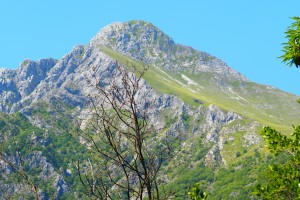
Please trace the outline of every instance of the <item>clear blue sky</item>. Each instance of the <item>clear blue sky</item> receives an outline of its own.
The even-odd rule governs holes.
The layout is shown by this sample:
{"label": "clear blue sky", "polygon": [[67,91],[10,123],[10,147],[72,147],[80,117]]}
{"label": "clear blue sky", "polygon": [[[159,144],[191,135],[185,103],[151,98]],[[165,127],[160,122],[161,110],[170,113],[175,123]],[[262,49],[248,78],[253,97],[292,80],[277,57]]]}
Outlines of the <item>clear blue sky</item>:
{"label": "clear blue sky", "polygon": [[205,51],[224,60],[227,64],[240,72],[253,81],[277,87],[286,91],[300,95],[300,69],[285,67],[277,57],[281,55],[281,43],[285,42],[284,31],[292,22],[289,17],[300,16],[300,0],[248,0],[187,0],[183,1],[175,0],[154,0],[150,1],[132,0],[50,0],[1,0],[0,5],[0,67],[16,69],[21,61],[28,58],[34,60],[50,57],[58,59],[69,52],[76,44],[85,44],[103,27],[115,21],[123,22],[135,19],[140,19],[151,22],[174,39],[178,43],[191,46],[198,50]]}

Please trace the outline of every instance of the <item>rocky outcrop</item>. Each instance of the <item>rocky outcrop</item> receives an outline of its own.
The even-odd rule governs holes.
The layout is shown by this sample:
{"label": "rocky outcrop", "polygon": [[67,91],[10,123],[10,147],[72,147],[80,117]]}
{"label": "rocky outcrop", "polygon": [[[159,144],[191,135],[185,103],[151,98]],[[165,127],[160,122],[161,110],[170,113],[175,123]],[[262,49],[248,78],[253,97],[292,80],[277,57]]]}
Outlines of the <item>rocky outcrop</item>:
{"label": "rocky outcrop", "polygon": [[[9,113],[19,110],[15,108],[18,103],[32,93],[41,82],[47,77],[48,73],[53,66],[57,63],[57,60],[50,58],[48,59],[43,59],[37,62],[28,60],[23,61],[19,68],[16,70],[10,70],[0,69],[0,111]],[[17,106],[19,108],[22,106]]]}

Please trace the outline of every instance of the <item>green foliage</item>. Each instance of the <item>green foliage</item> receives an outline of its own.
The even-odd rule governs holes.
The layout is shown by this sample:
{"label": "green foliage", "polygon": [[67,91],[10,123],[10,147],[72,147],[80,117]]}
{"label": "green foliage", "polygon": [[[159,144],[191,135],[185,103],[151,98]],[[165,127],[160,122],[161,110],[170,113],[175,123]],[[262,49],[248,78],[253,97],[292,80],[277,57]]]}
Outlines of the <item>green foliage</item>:
{"label": "green foliage", "polygon": [[172,169],[171,173],[174,175],[174,181],[171,182],[164,186],[165,192],[170,193],[175,192],[175,196],[174,200],[179,200],[188,198],[187,197],[187,191],[189,191],[191,185],[198,183],[196,182],[201,182],[201,187],[206,190],[207,186],[213,182],[213,178],[214,174],[212,169],[210,168],[205,168],[204,164],[202,163],[198,165],[193,169],[189,168],[187,165],[183,165],[176,170]]}
{"label": "green foliage", "polygon": [[[84,160],[90,157],[86,148],[79,143],[77,139],[70,134],[65,132],[57,133],[51,129],[46,131],[35,126],[30,123],[26,116],[20,113],[16,113],[12,115],[4,114],[0,114],[0,135],[6,139],[1,142],[0,150],[10,158],[18,157],[17,150],[24,161],[17,163],[18,169],[24,171],[29,178],[46,196],[51,197],[56,193],[56,189],[53,184],[54,180],[51,176],[46,179],[47,173],[42,171],[45,166],[41,166],[38,161],[36,164],[32,157],[36,153],[40,156],[45,158],[48,163],[52,166],[56,172],[62,175],[68,186],[73,186],[69,189],[72,190],[59,199],[74,199],[74,193],[83,194],[83,188],[77,175],[74,163],[79,160],[85,162]],[[16,173],[10,174],[9,180],[4,179],[5,183],[10,184],[15,184],[24,180]],[[41,116],[49,116],[46,111],[44,112],[45,109],[31,111]],[[68,126],[70,122],[66,120],[64,125]],[[71,174],[65,172],[71,169]]]}
{"label": "green foliage", "polygon": [[247,200],[253,199],[250,193],[254,190],[254,186],[253,182],[257,179],[257,174],[260,174],[262,169],[266,168],[269,162],[273,161],[269,159],[263,159],[257,158],[253,156],[247,156],[238,162],[232,165],[227,168],[221,168],[215,172],[214,181],[211,186],[212,190],[204,188],[206,189],[204,190],[209,192],[209,199],[232,199],[241,200],[239,199]]}
{"label": "green foliage", "polygon": [[294,65],[298,68],[300,65],[300,18],[298,17],[293,17],[294,23],[292,23],[292,25],[288,27],[286,32],[285,33],[288,40],[286,43],[283,43],[283,50],[284,54],[278,58],[281,58],[283,62],[290,66]]}
{"label": "green foliage", "polygon": [[200,183],[195,183],[197,184],[193,184],[195,185],[191,188],[190,189],[188,193],[189,199],[194,200],[206,200],[208,196],[208,194],[206,192],[202,191],[201,186],[200,188]]}
{"label": "green foliage", "polygon": [[[277,160],[276,164],[269,165],[265,171],[261,175],[262,177],[259,184],[257,184],[254,194],[263,199],[299,199],[300,197],[300,148],[300,125],[293,127],[294,130],[290,137],[286,136],[274,129],[269,127],[264,127],[262,131],[262,135],[265,140],[270,151],[276,156]],[[283,44],[283,55],[279,57],[285,63],[291,67],[294,65],[298,68],[300,64],[300,17],[293,17],[294,23],[289,27],[285,33],[288,40],[289,41]],[[300,103],[299,98],[296,102]],[[281,160],[282,156],[286,159]]]}
{"label": "green foliage", "polygon": [[254,194],[264,199],[296,199],[300,198],[300,182],[299,184],[300,176],[300,124],[299,126],[294,127],[294,131],[290,137],[282,134],[274,129],[269,127],[265,127],[262,131],[262,135],[266,142],[269,149],[273,153],[278,157],[280,155],[284,155],[287,159],[282,162],[278,162],[272,165],[269,165],[265,172],[264,177],[261,181],[256,187]]}

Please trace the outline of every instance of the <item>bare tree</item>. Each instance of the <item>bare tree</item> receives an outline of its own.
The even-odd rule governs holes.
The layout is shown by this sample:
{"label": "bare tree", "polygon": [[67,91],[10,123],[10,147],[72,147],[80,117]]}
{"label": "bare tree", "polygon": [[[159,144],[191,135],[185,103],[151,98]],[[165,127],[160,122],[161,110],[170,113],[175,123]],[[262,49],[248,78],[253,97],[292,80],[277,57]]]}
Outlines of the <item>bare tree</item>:
{"label": "bare tree", "polygon": [[92,198],[105,199],[142,199],[147,196],[149,200],[156,199],[162,199],[167,196],[160,191],[161,181],[158,177],[163,163],[168,161],[174,152],[172,146],[177,139],[177,136],[169,136],[165,134],[159,129],[155,128],[151,121],[151,116],[153,113],[156,99],[151,95],[151,89],[145,89],[146,85],[142,78],[149,67],[123,66],[116,63],[115,68],[108,81],[101,80],[95,75],[95,80],[88,80],[88,82],[94,86],[97,92],[90,95],[89,104],[92,108],[89,124],[79,130],[80,135],[85,141],[91,151],[93,159],[92,161],[88,160],[84,166],[79,161],[77,167],[80,179],[85,189],[86,194]]}

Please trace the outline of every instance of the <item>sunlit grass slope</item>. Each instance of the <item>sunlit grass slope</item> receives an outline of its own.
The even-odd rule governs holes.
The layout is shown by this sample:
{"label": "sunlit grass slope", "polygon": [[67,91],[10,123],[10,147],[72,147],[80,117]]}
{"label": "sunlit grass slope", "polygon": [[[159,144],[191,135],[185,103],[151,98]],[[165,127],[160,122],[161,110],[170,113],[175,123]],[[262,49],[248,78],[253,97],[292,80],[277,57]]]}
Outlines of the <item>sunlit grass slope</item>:
{"label": "sunlit grass slope", "polygon": [[[298,96],[284,92],[275,88],[246,81],[242,82],[227,80],[227,84],[225,86],[221,86],[215,83],[213,77],[218,75],[211,72],[204,72],[200,74],[193,74],[186,72],[176,73],[151,64],[144,78],[151,87],[158,92],[162,93],[171,94],[177,96],[185,102],[194,106],[214,104],[225,110],[231,110],[245,117],[256,120],[264,125],[268,125],[279,129],[283,131],[291,130],[291,125],[300,123],[300,105],[296,103]],[[130,58],[107,47],[100,46],[101,50],[107,55],[121,63],[130,65],[134,65],[139,68],[144,65],[144,63]]]}

